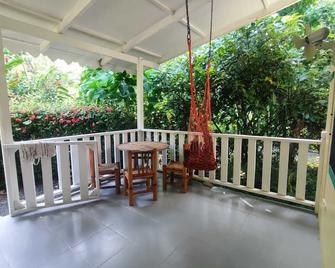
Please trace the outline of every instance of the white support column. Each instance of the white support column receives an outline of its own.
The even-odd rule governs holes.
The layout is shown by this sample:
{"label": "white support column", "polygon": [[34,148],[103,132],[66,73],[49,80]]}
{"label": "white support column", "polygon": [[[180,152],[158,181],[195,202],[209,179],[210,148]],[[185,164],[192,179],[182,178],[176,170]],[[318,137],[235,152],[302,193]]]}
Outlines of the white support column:
{"label": "white support column", "polygon": [[10,115],[9,104],[9,100],[7,88],[6,78],[6,74],[4,62],[3,46],[3,42],[1,28],[0,31],[0,128],[1,142],[4,144],[13,143],[13,138],[11,120]]}
{"label": "white support column", "polygon": [[137,86],[136,91],[137,111],[137,129],[144,129],[144,101],[143,82],[144,74],[143,65],[143,61],[140,57],[138,60],[137,67]]}
{"label": "white support column", "polygon": [[[18,202],[18,192],[17,177],[15,167],[15,159],[14,152],[9,158],[9,154],[4,150],[3,144],[8,144],[13,143],[13,138],[11,120],[10,116],[9,101],[8,93],[7,88],[5,66],[4,62],[3,45],[2,32],[0,28],[0,141],[2,145],[2,153],[4,168],[6,188],[7,193],[9,210],[10,214],[13,214],[15,210],[15,202]],[[10,163],[14,160],[14,162]]]}

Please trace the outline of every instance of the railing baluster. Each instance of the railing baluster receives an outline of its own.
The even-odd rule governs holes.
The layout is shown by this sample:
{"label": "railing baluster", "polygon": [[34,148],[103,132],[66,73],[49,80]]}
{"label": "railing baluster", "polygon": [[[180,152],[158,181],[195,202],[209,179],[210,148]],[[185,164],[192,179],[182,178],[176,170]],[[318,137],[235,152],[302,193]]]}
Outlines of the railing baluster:
{"label": "railing baluster", "polygon": [[135,142],[136,140],[135,132],[131,132],[130,135],[131,142]]}
{"label": "railing baluster", "polygon": [[45,205],[47,206],[51,206],[54,204],[53,187],[52,168],[51,162],[51,158],[42,158],[41,160],[42,174],[43,188]]}
{"label": "railing baluster", "polygon": [[[167,163],[167,151],[166,149],[162,151],[162,159],[163,165],[166,165]],[[167,141],[167,137],[166,133],[162,133],[161,140],[161,142],[166,143]]]}
{"label": "railing baluster", "polygon": [[72,198],[71,197],[71,188],[70,175],[69,150],[69,146],[66,144],[58,145],[56,146],[57,158],[57,164],[58,172],[60,187],[62,191],[63,197],[63,203],[66,203],[71,202]]}
{"label": "railing baluster", "polygon": [[280,144],[280,155],[279,166],[278,185],[278,194],[282,195],[283,196],[287,195],[287,187],[288,171],[289,153],[289,149],[290,143],[285,141],[282,141]]}
{"label": "railing baluster", "polygon": [[307,143],[299,143],[298,156],[297,172],[296,193],[296,198],[300,200],[305,200],[306,186],[307,163],[308,158],[308,154],[309,144]]}
{"label": "railing baluster", "polygon": [[105,152],[105,163],[110,164],[112,162],[112,158],[111,143],[111,137],[110,135],[106,135],[104,136]]}
{"label": "railing baluster", "polygon": [[119,134],[115,134],[113,135],[114,147],[114,161],[116,162],[120,162],[120,152],[117,148],[117,145],[121,144],[120,143],[120,136]]}
{"label": "railing baluster", "polygon": [[[123,169],[126,169],[127,167],[127,160],[128,162],[127,152],[125,151],[122,152],[123,156]],[[122,143],[128,143],[128,133],[122,133]]]}
{"label": "railing baluster", "polygon": [[157,142],[159,141],[159,132],[154,132],[154,141]]}
{"label": "railing baluster", "polygon": [[[214,180],[216,179],[216,170],[213,170],[209,172],[209,179],[213,181]],[[217,139],[216,137],[212,137],[213,143],[213,149],[215,160],[216,158],[216,147]]]}
{"label": "railing baluster", "polygon": [[[89,161],[87,157],[88,155],[88,149],[85,144],[81,144],[79,145],[78,146],[79,157],[78,159],[80,179],[80,194],[81,200],[87,200],[88,198],[88,180],[90,172],[87,164]],[[97,176],[99,175],[97,174],[96,174]]]}
{"label": "railing baluster", "polygon": [[248,158],[247,177],[247,187],[252,189],[253,188],[255,187],[255,176],[256,158],[256,139],[248,139]]}
{"label": "railing baluster", "polygon": [[228,144],[229,138],[227,137],[222,136],[221,139],[221,165],[220,180],[223,182],[227,182],[228,180],[228,162],[229,158],[228,151]]}
{"label": "railing baluster", "polygon": [[24,190],[24,194],[27,208],[34,208],[37,206],[36,197],[36,193],[34,176],[33,165],[31,161],[28,161],[23,159],[21,153],[20,155],[20,159],[22,174],[23,186]]}
{"label": "railing baluster", "polygon": [[233,168],[234,166],[233,173],[233,183],[236,185],[240,185],[241,169],[241,150],[242,140],[243,139],[235,137],[237,138],[234,138],[234,159]]}
{"label": "railing baluster", "polygon": [[97,140],[98,152],[98,156],[99,162],[101,165],[102,161],[102,155],[101,140],[101,136],[95,136],[94,138],[96,142]]}
{"label": "railing baluster", "polygon": [[264,143],[263,154],[263,158],[262,177],[262,190],[266,192],[270,192],[271,182],[271,175],[272,155],[272,141],[270,140],[265,140]]}
{"label": "railing baluster", "polygon": [[[72,174],[73,185],[79,185],[80,181],[79,169],[78,160],[79,155],[78,150],[78,146],[76,145],[70,145],[71,160]],[[77,141],[77,138],[73,138],[69,140],[72,141]]]}
{"label": "railing baluster", "polygon": [[146,134],[146,141],[152,141],[151,134],[153,132],[147,131]]}
{"label": "railing baluster", "polygon": [[171,133],[170,136],[170,155],[171,161],[175,161],[176,160],[175,147],[175,134]]}
{"label": "railing baluster", "polygon": [[185,142],[185,135],[183,134],[179,134],[178,137],[178,156],[179,162],[183,162],[184,161],[184,157],[183,146]]}
{"label": "railing baluster", "polygon": [[19,194],[18,179],[16,165],[16,161],[15,154],[16,150],[10,149],[5,148],[4,152],[3,157],[4,170],[6,178],[6,183],[8,202],[9,210],[10,214],[12,214],[18,209],[15,204],[19,204]]}

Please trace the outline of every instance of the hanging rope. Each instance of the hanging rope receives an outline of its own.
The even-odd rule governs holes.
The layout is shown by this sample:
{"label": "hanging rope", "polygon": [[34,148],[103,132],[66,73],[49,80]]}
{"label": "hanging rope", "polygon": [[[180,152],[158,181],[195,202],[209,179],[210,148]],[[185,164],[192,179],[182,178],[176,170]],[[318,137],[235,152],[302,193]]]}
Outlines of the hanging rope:
{"label": "hanging rope", "polygon": [[188,52],[189,68],[190,90],[191,97],[189,123],[189,131],[200,133],[200,135],[194,135],[190,134],[190,156],[187,163],[188,167],[198,170],[212,170],[216,169],[216,161],[213,149],[213,141],[210,132],[210,125],[212,120],[211,109],[210,84],[210,73],[212,48],[211,44],[212,38],[213,12],[213,0],[211,0],[210,28],[208,58],[206,66],[206,80],[204,93],[201,104],[197,104],[197,93],[195,85],[193,69],[192,46],[191,32],[189,12],[189,5],[188,0],[185,0],[187,25],[187,40]]}

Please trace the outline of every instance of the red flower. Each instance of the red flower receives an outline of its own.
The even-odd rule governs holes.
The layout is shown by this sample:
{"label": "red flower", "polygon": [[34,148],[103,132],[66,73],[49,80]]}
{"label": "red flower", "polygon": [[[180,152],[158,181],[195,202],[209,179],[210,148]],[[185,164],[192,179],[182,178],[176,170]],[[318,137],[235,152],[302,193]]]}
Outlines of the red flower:
{"label": "red flower", "polygon": [[112,112],[112,108],[111,107],[107,107],[105,110],[108,112]]}
{"label": "red flower", "polygon": [[96,123],[94,122],[92,122],[91,125],[93,127],[95,127]]}
{"label": "red flower", "polygon": [[30,120],[34,120],[38,117],[34,114],[30,116]]}
{"label": "red flower", "polygon": [[62,118],[60,119],[59,120],[60,123],[64,123],[66,121]]}
{"label": "red flower", "polygon": [[66,124],[70,124],[71,122],[71,120],[66,120],[65,122]]}
{"label": "red flower", "polygon": [[22,119],[20,118],[16,118],[15,121],[17,123],[21,123],[22,121]]}

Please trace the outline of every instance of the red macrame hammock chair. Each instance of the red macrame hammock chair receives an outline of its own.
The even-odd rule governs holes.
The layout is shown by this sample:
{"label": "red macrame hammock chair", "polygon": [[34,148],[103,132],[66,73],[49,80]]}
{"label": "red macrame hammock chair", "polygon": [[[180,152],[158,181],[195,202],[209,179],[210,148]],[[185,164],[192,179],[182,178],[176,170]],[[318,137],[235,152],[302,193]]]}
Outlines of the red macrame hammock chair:
{"label": "red macrame hammock chair", "polygon": [[[188,160],[186,164],[189,168],[196,170],[215,170],[217,166],[213,148],[213,141],[210,132],[210,125],[212,120],[211,111],[210,82],[211,51],[212,28],[213,14],[213,0],[211,0],[210,34],[209,43],[208,61],[206,67],[206,79],[204,95],[201,103],[197,104],[197,95],[194,78],[192,56],[192,46],[188,0],[186,0],[187,40],[188,52],[189,68],[190,90],[191,97],[189,123],[189,133],[190,152]],[[197,132],[197,135],[192,134],[192,132]]]}

